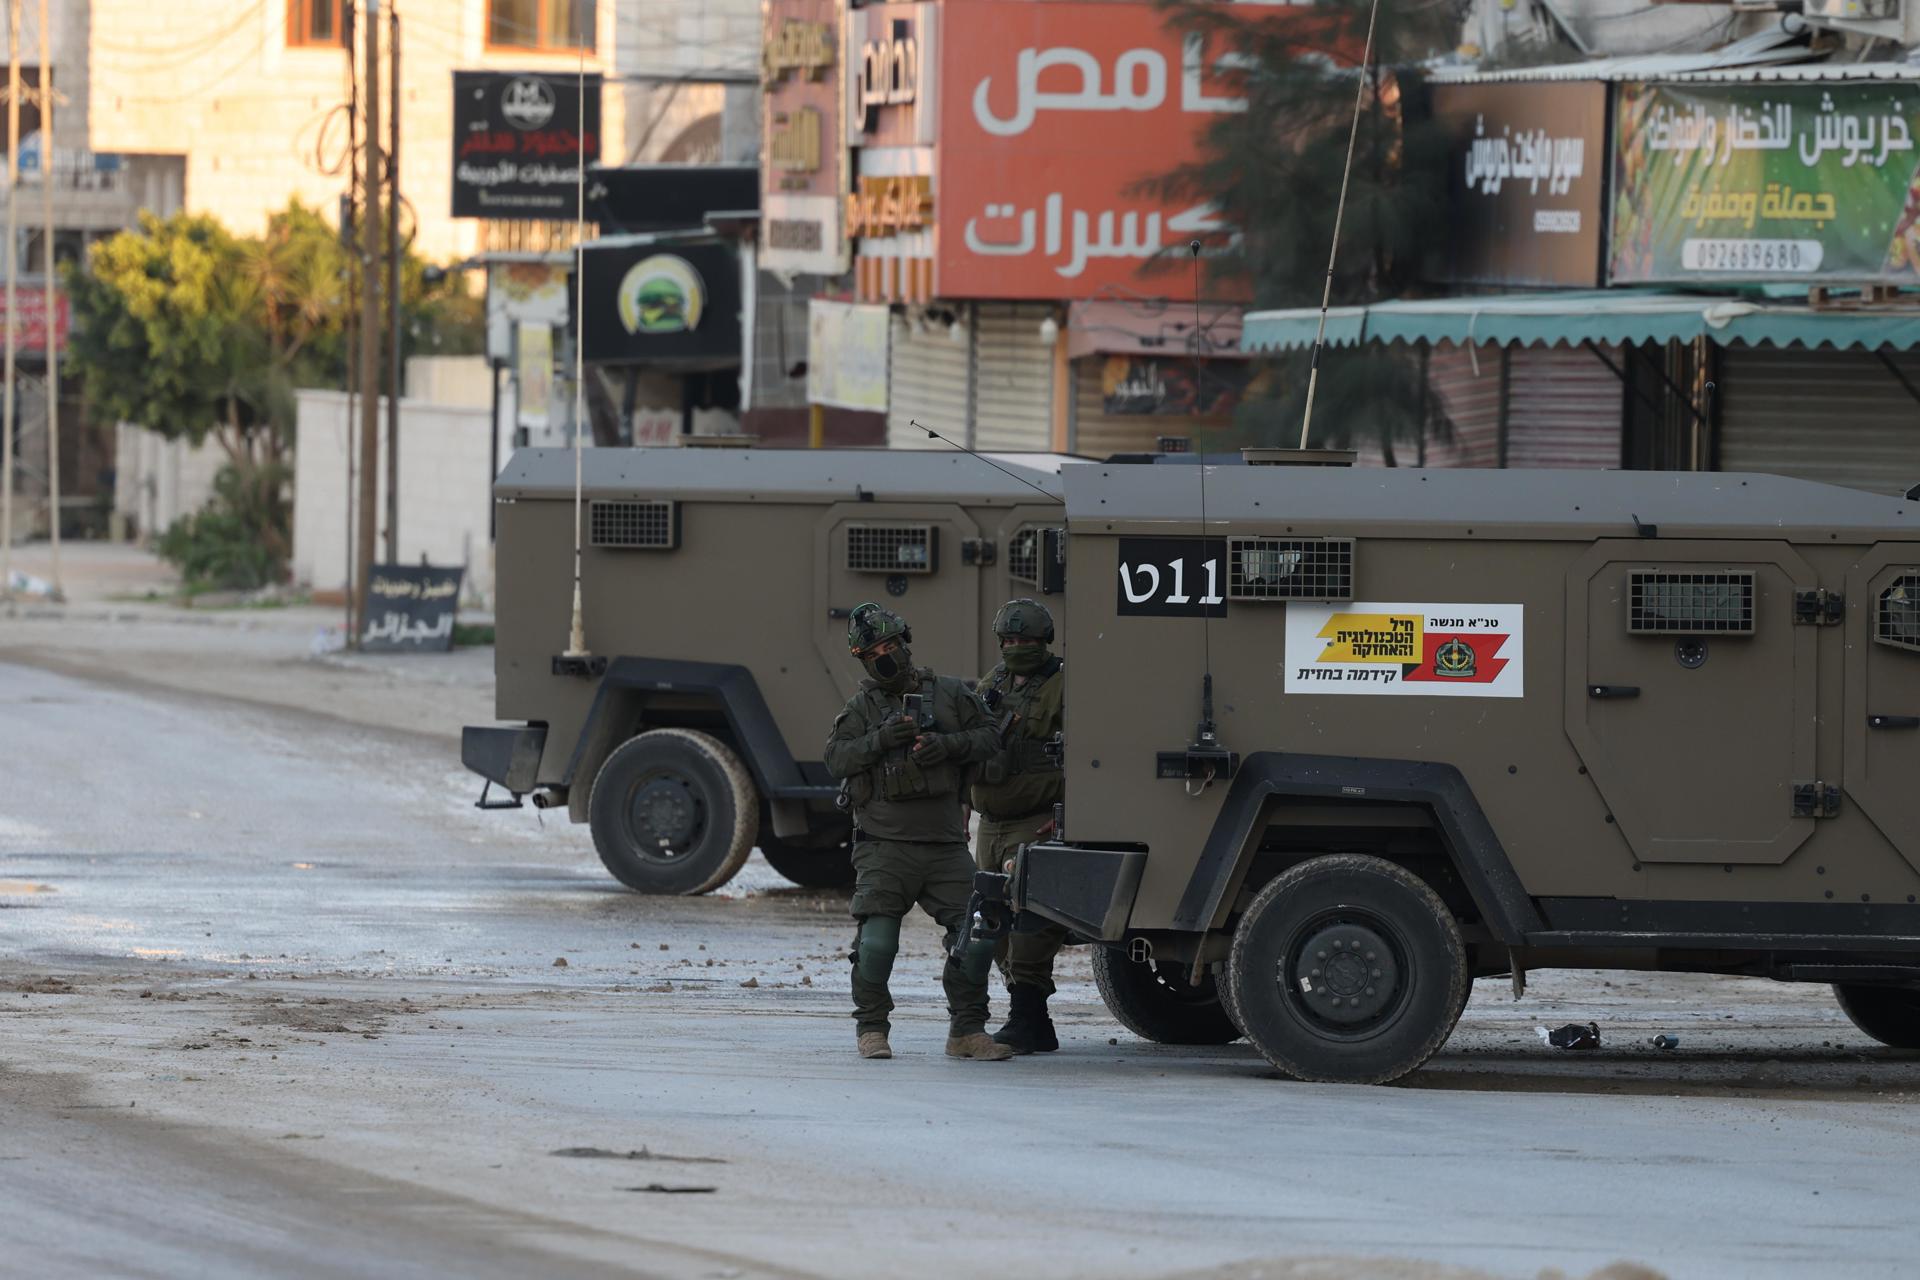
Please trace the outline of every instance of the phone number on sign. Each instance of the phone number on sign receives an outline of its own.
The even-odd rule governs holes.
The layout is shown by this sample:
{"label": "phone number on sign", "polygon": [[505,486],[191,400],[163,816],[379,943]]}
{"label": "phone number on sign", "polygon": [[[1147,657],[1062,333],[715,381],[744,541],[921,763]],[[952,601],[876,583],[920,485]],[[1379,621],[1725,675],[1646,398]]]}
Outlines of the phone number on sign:
{"label": "phone number on sign", "polygon": [[1823,258],[1823,245],[1817,240],[1768,240],[1686,239],[1682,247],[1682,266],[1689,271],[1755,271],[1793,273],[1818,271]]}

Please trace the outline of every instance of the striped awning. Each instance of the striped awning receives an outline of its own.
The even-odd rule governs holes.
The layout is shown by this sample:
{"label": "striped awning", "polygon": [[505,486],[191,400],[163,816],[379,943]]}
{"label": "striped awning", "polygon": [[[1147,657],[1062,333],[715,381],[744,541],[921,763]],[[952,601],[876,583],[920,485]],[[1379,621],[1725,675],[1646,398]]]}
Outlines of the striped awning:
{"label": "striped awning", "polygon": [[[1661,342],[1705,337],[1724,346],[1730,344],[1908,350],[1920,344],[1920,305],[1817,308],[1721,296],[1602,290],[1574,290],[1539,294],[1400,300],[1330,310],[1324,336],[1328,346],[1351,346],[1370,341],[1543,346]],[[1279,351],[1311,348],[1322,318],[1316,307],[1252,312],[1245,319],[1243,346],[1250,351]]]}

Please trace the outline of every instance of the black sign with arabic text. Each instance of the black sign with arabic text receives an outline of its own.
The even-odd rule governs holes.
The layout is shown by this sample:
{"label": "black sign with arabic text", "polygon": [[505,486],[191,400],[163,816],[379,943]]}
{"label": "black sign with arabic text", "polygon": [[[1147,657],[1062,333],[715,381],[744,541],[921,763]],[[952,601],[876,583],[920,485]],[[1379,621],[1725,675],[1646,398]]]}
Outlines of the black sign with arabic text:
{"label": "black sign with arabic text", "polygon": [[452,648],[454,624],[464,569],[410,565],[375,565],[372,572],[359,646],[365,652],[446,652]]}
{"label": "black sign with arabic text", "polygon": [[578,209],[583,145],[586,165],[596,164],[600,155],[602,76],[558,74],[455,71],[454,88],[452,216],[514,220],[573,219]]}

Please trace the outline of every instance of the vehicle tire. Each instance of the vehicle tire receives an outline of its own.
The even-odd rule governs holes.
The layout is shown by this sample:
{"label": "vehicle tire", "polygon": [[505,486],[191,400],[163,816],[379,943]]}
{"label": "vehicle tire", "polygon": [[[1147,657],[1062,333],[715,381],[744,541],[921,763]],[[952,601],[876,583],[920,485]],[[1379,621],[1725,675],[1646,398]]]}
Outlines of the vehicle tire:
{"label": "vehicle tire", "polygon": [[1227,972],[1231,1006],[1252,1044],[1280,1071],[1305,1081],[1374,1084],[1397,1080],[1426,1062],[1447,1039],[1463,1010],[1470,983],[1463,942],[1453,914],[1428,885],[1404,868],[1371,856],[1334,854],[1294,866],[1261,889],[1236,926]]}
{"label": "vehicle tire", "polygon": [[1158,1043],[1186,1045],[1221,1045],[1240,1039],[1241,1032],[1229,1016],[1211,976],[1197,989],[1187,983],[1187,965],[1178,962],[1132,961],[1119,947],[1095,946],[1091,963],[1099,992],[1110,1013],[1135,1035]]}
{"label": "vehicle tire", "polygon": [[855,878],[849,842],[817,845],[762,838],[759,846],[766,859],[776,872],[800,887],[822,889],[840,888],[852,885]]}
{"label": "vehicle tire", "polygon": [[646,731],[617,747],[602,765],[589,796],[589,822],[596,849],[609,871],[627,887],[646,894],[701,894],[723,885],[736,874],[752,850],[760,809],[755,786],[735,753],[711,735],[687,729],[667,728]]}
{"label": "vehicle tire", "polygon": [[1887,1046],[1907,1050],[1920,1049],[1920,992],[1902,988],[1855,984],[1835,984],[1833,988],[1841,1009],[1860,1031]]}

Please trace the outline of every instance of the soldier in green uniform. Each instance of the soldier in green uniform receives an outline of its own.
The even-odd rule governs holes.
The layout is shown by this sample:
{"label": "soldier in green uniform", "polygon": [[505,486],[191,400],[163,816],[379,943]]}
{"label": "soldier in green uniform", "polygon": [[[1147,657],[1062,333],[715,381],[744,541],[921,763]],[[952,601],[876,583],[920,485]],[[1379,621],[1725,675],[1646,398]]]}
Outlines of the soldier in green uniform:
{"label": "soldier in green uniform", "polygon": [[[946,930],[949,953],[965,922],[974,865],[967,852],[961,790],[964,770],[1000,750],[1000,734],[967,681],[914,667],[908,647],[912,633],[901,617],[868,602],[852,610],[848,636],[850,649],[869,675],[835,721],[825,751],[825,767],[842,782],[853,809],[857,834],[852,857],[857,879],[850,911],[858,922],[852,978],[858,1050],[863,1058],[891,1058],[888,1015],[894,1007],[887,983],[897,952],[902,918],[916,902]],[[1003,1061],[1014,1053],[985,1034],[992,944],[977,942],[962,963],[948,957],[942,971],[951,1024],[945,1053],[960,1058]]]}
{"label": "soldier in green uniform", "polygon": [[[1012,716],[1003,747],[975,771],[970,800],[981,817],[976,846],[979,868],[998,872],[1019,846],[1042,838],[1053,826],[1053,806],[1063,795],[1063,769],[1049,759],[1044,745],[1062,729],[1064,693],[1063,660],[1048,651],[1055,634],[1051,613],[1033,599],[1010,600],[997,613],[992,627],[1000,643],[1001,661],[976,686],[990,713],[1002,720]],[[1058,1042],[1046,1003],[1055,990],[1051,967],[1067,933],[1055,924],[1036,933],[1014,933],[1000,942],[995,955],[1008,991],[1011,1014],[993,1039],[1021,1054],[1057,1050]]]}

